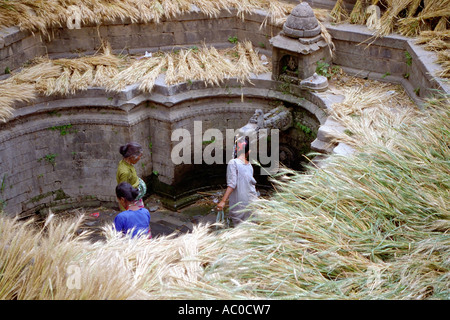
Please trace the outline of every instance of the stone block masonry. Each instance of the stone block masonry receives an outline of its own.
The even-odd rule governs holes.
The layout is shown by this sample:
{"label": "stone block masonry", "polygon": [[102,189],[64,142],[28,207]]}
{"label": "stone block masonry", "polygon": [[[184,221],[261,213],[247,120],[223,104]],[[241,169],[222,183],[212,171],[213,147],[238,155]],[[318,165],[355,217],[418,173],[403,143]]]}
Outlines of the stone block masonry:
{"label": "stone block masonry", "polygon": [[142,54],[146,51],[152,52],[182,47],[200,46],[204,43],[212,43],[218,45],[233,46],[228,40],[236,36],[239,40],[250,40],[262,49],[271,49],[268,41],[272,35],[278,33],[281,28],[270,26],[260,27],[265,16],[254,14],[246,16],[245,24],[232,9],[230,13],[222,10],[214,20],[201,13],[188,13],[178,16],[175,20],[167,19],[159,23],[137,24],[125,23],[118,21],[99,26],[86,26],[78,30],[70,30],[62,28],[54,30],[55,37],[50,41],[44,42],[49,56],[56,58],[75,56],[82,54],[91,54],[97,51],[101,45],[100,38],[109,42],[114,52],[124,54]]}
{"label": "stone block masonry", "polygon": [[[0,172],[4,173],[4,178],[5,187],[0,196],[6,203],[6,209],[11,210],[16,213],[39,209],[42,205],[62,200],[77,202],[89,196],[97,198],[112,197],[115,184],[115,163],[119,161],[120,156],[118,151],[121,141],[117,137],[126,137],[129,133],[129,128],[105,124],[89,125],[75,122],[71,123],[69,119],[61,119],[61,126],[50,126],[25,134],[20,134],[0,142],[5,147],[1,154]],[[46,120],[30,120],[30,122],[45,121]]]}
{"label": "stone block masonry", "polygon": [[437,90],[450,94],[450,85],[436,76],[437,72],[443,69],[435,62],[436,56],[433,52],[427,51],[414,43],[415,39],[409,38],[394,34],[377,39],[365,26],[345,24],[337,25],[325,25],[330,33],[336,48],[333,55],[332,63],[343,67],[345,71],[361,76],[383,81],[396,82],[401,83],[409,95],[416,103],[420,104],[422,99],[435,95]]}
{"label": "stone block masonry", "polygon": [[252,79],[253,85],[236,86],[236,79],[231,79],[222,87],[204,87],[201,81],[192,83],[191,87],[180,85],[174,90],[159,83],[155,89],[158,94],[142,94],[131,86],[118,95],[118,99],[110,100],[107,92],[97,88],[89,89],[61,100],[42,96],[32,106],[17,104],[14,117],[0,127],[0,178],[4,182],[0,197],[4,211],[9,214],[23,214],[36,212],[49,206],[79,206],[83,203],[115,203],[116,168],[121,156],[118,151],[120,146],[129,141],[138,141],[144,148],[144,156],[136,166],[137,174],[145,179],[157,173],[159,182],[169,186],[178,181],[177,172],[187,169],[177,168],[171,161],[171,132],[178,128],[192,129],[193,121],[201,121],[204,125],[203,131],[209,128],[217,128],[224,131],[228,128],[236,129],[244,125],[257,109],[270,110],[276,101],[284,101],[306,108],[321,122],[325,121],[323,108],[327,108],[319,94],[305,92],[294,95],[278,92],[279,84],[271,80],[269,76]]}
{"label": "stone block masonry", "polygon": [[18,68],[22,66],[22,64],[36,57],[44,55],[47,53],[46,47],[38,36],[34,36],[28,32],[22,32],[16,27],[11,27],[0,30],[0,74],[3,74]]}

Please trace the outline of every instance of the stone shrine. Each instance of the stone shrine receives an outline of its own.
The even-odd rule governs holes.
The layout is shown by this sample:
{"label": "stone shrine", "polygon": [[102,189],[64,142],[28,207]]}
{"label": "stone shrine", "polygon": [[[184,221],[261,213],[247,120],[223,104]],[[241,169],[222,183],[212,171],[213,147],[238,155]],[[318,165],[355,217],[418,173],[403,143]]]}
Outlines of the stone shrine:
{"label": "stone shrine", "polygon": [[[281,32],[269,41],[273,46],[272,60],[273,66],[272,78],[275,80],[280,80],[295,84],[304,86],[310,89],[321,90],[325,89],[328,85],[325,77],[315,75],[310,81],[307,80],[314,75],[317,66],[317,62],[321,60],[327,63],[331,64],[331,55],[328,45],[321,35],[321,28],[317,19],[308,3],[302,2],[294,8],[292,12],[288,17]],[[308,87],[310,82],[314,85]]]}

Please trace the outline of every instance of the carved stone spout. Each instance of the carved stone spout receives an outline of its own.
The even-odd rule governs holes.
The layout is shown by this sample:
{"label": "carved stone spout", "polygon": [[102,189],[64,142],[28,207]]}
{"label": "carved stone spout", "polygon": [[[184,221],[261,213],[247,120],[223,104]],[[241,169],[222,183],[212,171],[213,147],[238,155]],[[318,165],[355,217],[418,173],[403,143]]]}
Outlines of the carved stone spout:
{"label": "carved stone spout", "polygon": [[291,111],[283,105],[277,107],[264,114],[264,113],[261,109],[257,109],[254,114],[249,120],[247,124],[239,129],[238,136],[252,136],[250,135],[255,134],[260,138],[259,134],[261,129],[278,129],[282,131],[286,130],[291,127],[293,123],[293,119]]}

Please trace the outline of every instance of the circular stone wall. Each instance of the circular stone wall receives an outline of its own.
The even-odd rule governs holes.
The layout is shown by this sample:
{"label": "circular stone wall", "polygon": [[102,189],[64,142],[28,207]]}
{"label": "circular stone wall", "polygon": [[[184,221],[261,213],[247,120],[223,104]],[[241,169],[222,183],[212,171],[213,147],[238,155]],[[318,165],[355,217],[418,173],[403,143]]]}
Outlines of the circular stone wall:
{"label": "circular stone wall", "polygon": [[[257,109],[263,109],[266,113],[281,101],[299,114],[307,114],[316,125],[325,121],[326,93],[295,92],[291,93],[280,91],[280,83],[270,80],[270,74],[252,78],[253,85],[243,86],[235,80],[229,79],[223,87],[207,87],[200,81],[168,87],[159,83],[151,94],[143,94],[131,86],[118,94],[112,95],[103,89],[93,88],[63,98],[41,97],[32,104],[17,104],[14,116],[0,129],[0,150],[2,157],[0,169],[3,186],[1,195],[5,212],[10,214],[33,213],[50,206],[61,209],[82,205],[116,205],[114,191],[117,165],[120,160],[119,146],[129,141],[136,141],[145,147],[143,158],[136,166],[138,175],[145,178],[150,188],[166,196],[168,207],[175,208],[186,203],[186,196],[197,190],[225,182],[224,177],[209,175],[204,187],[195,179],[197,167],[189,165],[174,165],[171,160],[171,151],[176,142],[171,141],[172,132],[177,129],[184,128],[193,133],[194,121],[201,122],[203,132],[210,128],[217,128],[223,132],[227,129],[237,129],[244,126]],[[292,144],[292,133],[281,137],[283,143]],[[223,168],[218,165],[213,171],[220,173]],[[190,185],[187,181],[197,181]]]}
{"label": "circular stone wall", "polygon": [[[155,177],[161,186],[174,186],[189,175],[196,175],[188,166],[175,166],[170,162],[171,134],[174,129],[190,125],[194,119],[201,119],[205,129],[216,124],[222,130],[229,127],[239,128],[247,122],[257,107],[267,110],[274,101],[281,101],[293,108],[297,126],[281,137],[282,146],[296,145],[306,132],[305,128],[317,126],[317,136],[310,145],[313,150],[326,153],[334,151],[329,146],[333,130],[344,130],[338,124],[326,118],[326,111],[333,103],[342,101],[343,97],[330,91],[315,93],[274,81],[270,73],[251,77],[251,83],[242,84],[233,79],[226,80],[221,87],[206,87],[202,81],[165,87],[163,79],[159,79],[151,94],[141,94],[134,85],[114,95],[101,88],[93,88],[66,96],[39,97],[28,103],[15,103],[12,117],[0,126],[0,207],[8,214],[34,212],[48,206],[116,204],[114,192],[117,163],[120,159],[119,146],[129,141],[139,141],[144,147],[144,158],[136,167],[139,175],[153,182]],[[18,70],[26,61],[45,54],[52,58],[67,58],[96,53],[102,40],[108,40],[116,54],[144,53],[205,44],[220,47],[233,46],[228,39],[236,37],[241,41],[248,39],[266,55],[271,56],[270,38],[279,33],[282,28],[268,24],[261,25],[267,17],[264,11],[246,15],[244,22],[233,11],[221,11],[214,19],[197,12],[186,13],[174,20],[165,20],[158,24],[134,24],[130,21],[112,22],[99,26],[85,26],[77,31],[60,28],[51,31],[51,40],[12,27],[0,33],[0,69]],[[328,26],[336,47],[333,62],[352,72],[399,82],[415,97],[414,90],[421,95],[446,85],[433,78],[432,62],[421,63],[426,54],[406,38],[395,36],[377,39],[370,48],[370,64],[366,63],[367,49],[358,44],[370,38],[370,33],[357,26]],[[289,148],[283,149],[281,158],[291,161],[301,146],[295,146],[294,151]],[[383,78],[378,64],[385,66],[392,76]],[[413,57],[411,67],[405,60],[405,50]],[[309,120],[305,123],[300,122],[302,113],[308,113]],[[406,80],[402,75],[407,71],[412,75]]]}

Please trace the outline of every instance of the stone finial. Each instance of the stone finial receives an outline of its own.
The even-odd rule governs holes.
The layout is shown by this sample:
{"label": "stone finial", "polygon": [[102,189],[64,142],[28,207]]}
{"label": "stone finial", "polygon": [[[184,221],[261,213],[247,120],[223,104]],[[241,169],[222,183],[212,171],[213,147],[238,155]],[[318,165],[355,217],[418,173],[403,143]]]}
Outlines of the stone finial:
{"label": "stone finial", "polygon": [[285,36],[292,38],[310,38],[315,37],[321,34],[321,29],[312,9],[307,2],[303,2],[296,6],[288,17],[283,27],[283,31]]}

